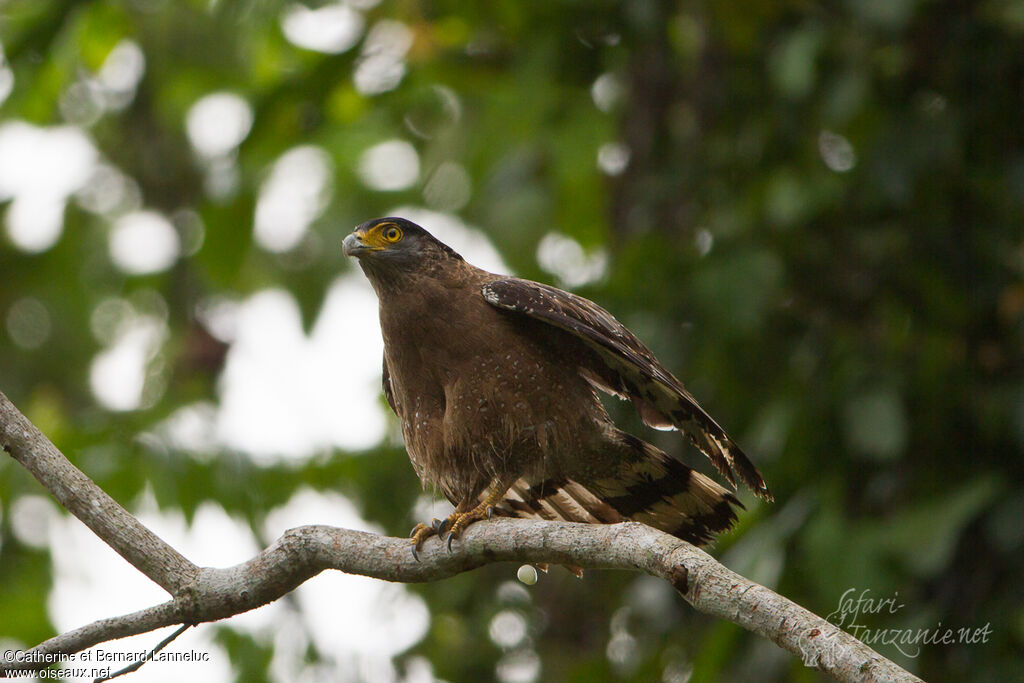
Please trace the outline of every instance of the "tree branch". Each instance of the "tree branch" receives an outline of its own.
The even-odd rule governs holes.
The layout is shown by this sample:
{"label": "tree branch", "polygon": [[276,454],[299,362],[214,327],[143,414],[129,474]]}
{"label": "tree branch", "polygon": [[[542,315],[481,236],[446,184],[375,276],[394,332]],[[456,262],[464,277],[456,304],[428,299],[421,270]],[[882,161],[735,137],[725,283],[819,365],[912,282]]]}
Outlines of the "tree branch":
{"label": "tree branch", "polygon": [[148,529],[76,467],[0,392],[0,446],[31,473],[62,505],[133,566],[173,595],[192,582],[199,568]]}
{"label": "tree branch", "polygon": [[[45,655],[73,654],[102,642],[175,624],[192,624],[223,619],[272,602],[327,568],[397,582],[425,582],[450,577],[483,565],[503,561],[564,564],[592,568],[638,570],[666,580],[698,611],[734,622],[802,658],[804,663],[844,681],[916,681],[920,680],[827,621],[778,594],[727,569],[708,554],[688,543],[638,523],[595,525],[508,519],[496,519],[471,525],[449,554],[435,537],[427,541],[417,562],[411,555],[409,541],[325,526],[306,526],[290,530],[256,557],[234,567],[197,569],[173,593],[172,601],[128,615],[102,620],[55,637],[27,651],[23,662],[0,662],[0,675],[16,670],[38,670],[47,666]],[[35,476],[63,503],[68,498],[80,509],[77,496],[67,494],[68,485],[58,480],[71,470],[99,491],[80,471],[67,464],[54,447],[23,418],[17,429],[26,433],[19,441],[10,436],[8,401],[0,393],[0,435],[20,453],[19,462],[30,462],[43,471]],[[148,545],[118,551],[143,572],[147,571],[129,557],[144,555],[153,547],[145,528],[112,500],[122,515],[118,522],[132,528],[113,537],[115,542],[137,541]],[[111,521],[88,524],[99,536],[117,549],[108,537]],[[111,505],[99,505],[99,513],[85,505],[91,515],[110,515]],[[25,451],[34,449],[53,449],[43,459]],[[188,568],[195,566],[170,549]],[[46,470],[46,465],[60,468],[57,474]],[[161,548],[170,548],[157,538]]]}
{"label": "tree branch", "polygon": [[137,661],[119,670],[95,679],[93,683],[98,683],[122,676],[136,671],[142,667],[146,662],[151,660],[156,654],[162,650],[188,629],[194,624],[185,624],[177,629],[169,636],[165,638],[159,643],[147,652],[146,656],[142,657]]}

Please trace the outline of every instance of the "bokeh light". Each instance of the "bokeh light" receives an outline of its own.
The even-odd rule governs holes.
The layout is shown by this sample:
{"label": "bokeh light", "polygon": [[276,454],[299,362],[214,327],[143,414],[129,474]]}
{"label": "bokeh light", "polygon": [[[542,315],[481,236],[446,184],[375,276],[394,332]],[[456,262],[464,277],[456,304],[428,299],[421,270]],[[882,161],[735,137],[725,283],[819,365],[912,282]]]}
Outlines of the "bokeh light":
{"label": "bokeh light", "polygon": [[252,108],[246,100],[237,94],[226,92],[217,92],[205,96],[196,101],[189,110],[186,119],[186,128],[191,144],[203,158],[215,158],[226,154],[236,148],[247,136],[252,126],[253,116]]}
{"label": "bokeh light", "polygon": [[139,83],[145,73],[145,57],[140,45],[129,39],[123,39],[114,46],[103,63],[95,78],[102,92],[105,108],[116,111],[123,109],[133,100]]}
{"label": "bokeh light", "polygon": [[124,215],[116,220],[110,231],[109,242],[110,255],[115,265],[127,274],[140,275],[162,272],[173,265],[180,253],[180,240],[177,232],[166,217],[156,211],[139,211]]}
{"label": "bokeh light", "polygon": [[6,327],[9,337],[21,348],[30,350],[38,348],[46,342],[50,335],[52,328],[51,317],[47,308],[41,301],[33,297],[24,297],[14,302],[8,310],[6,318]]}
{"label": "bokeh light", "polygon": [[[379,392],[380,372],[379,363],[383,350],[378,327],[376,298],[359,273],[351,273],[336,280],[330,288],[321,311],[309,336],[304,333],[297,305],[292,295],[278,289],[258,292],[240,305],[235,320],[232,344],[222,376],[218,432],[223,444],[252,454],[259,462],[272,463],[282,459],[305,459],[332,447],[359,450],[381,441],[385,427],[384,414],[375,399]],[[355,358],[375,358],[374,362],[351,362]]]}
{"label": "bokeh light", "polygon": [[601,171],[610,176],[617,176],[623,173],[628,166],[631,154],[629,147],[622,143],[606,143],[599,148],[597,156],[597,164]]}
{"label": "bokeh light", "polygon": [[[143,408],[149,363],[168,334],[166,323],[162,320],[148,315],[139,315],[133,311],[128,319],[122,321],[113,343],[94,358],[90,368],[90,387],[97,401],[107,409],[115,411],[128,411]],[[155,403],[156,396],[150,396],[149,404]]]}
{"label": "bokeh light", "polygon": [[364,95],[376,95],[394,89],[400,83],[406,72],[405,57],[413,43],[413,33],[405,24],[392,20],[381,20],[373,26],[365,39],[361,55],[354,74],[355,88]]}
{"label": "bokeh light", "polygon": [[419,157],[414,147],[406,141],[397,139],[380,143],[366,150],[360,158],[358,167],[361,179],[369,188],[380,191],[397,191],[409,188],[419,179]]}
{"label": "bokeh light", "polygon": [[457,211],[465,206],[470,200],[472,191],[472,181],[466,169],[460,164],[450,161],[444,161],[431,174],[424,187],[423,194],[426,203],[433,208],[443,211]]}
{"label": "bokeh light", "polygon": [[824,163],[832,170],[839,173],[848,172],[854,168],[857,160],[855,151],[848,139],[836,133],[828,131],[822,131],[818,138],[818,148]]}
{"label": "bokeh light", "polygon": [[312,221],[320,215],[329,201],[332,190],[333,171],[329,157],[321,148],[305,144],[285,152],[274,164],[267,179],[262,183],[255,213],[254,238],[261,247],[272,252],[286,252],[297,246],[306,233]]}
{"label": "bokeh light", "polygon": [[581,244],[567,235],[552,232],[545,235],[538,244],[536,253],[538,264],[546,271],[556,276],[561,284],[568,287],[578,287],[601,279],[607,273],[608,261],[607,253],[602,249],[597,249],[589,254],[584,250]]}
{"label": "bokeh light", "polygon": [[4,54],[2,41],[0,44],[0,107],[4,102],[13,90],[14,86],[14,74],[10,67],[6,62]]}
{"label": "bokeh light", "polygon": [[68,197],[82,187],[91,176],[98,154],[93,144],[80,129],[70,126],[45,128],[19,121],[0,124],[0,201],[13,199],[6,213],[7,232],[12,244],[26,252],[43,252],[54,245],[63,231],[63,211]]}
{"label": "bokeh light", "polygon": [[527,623],[525,618],[519,611],[507,609],[499,612],[492,618],[489,628],[489,636],[493,643],[503,649],[511,649],[520,645],[527,638]]}
{"label": "bokeh light", "polygon": [[282,30],[288,41],[299,47],[324,53],[337,54],[346,51],[355,45],[362,33],[364,22],[363,16],[346,3],[334,3],[315,8],[310,8],[300,4],[293,4],[284,11],[281,18]]}

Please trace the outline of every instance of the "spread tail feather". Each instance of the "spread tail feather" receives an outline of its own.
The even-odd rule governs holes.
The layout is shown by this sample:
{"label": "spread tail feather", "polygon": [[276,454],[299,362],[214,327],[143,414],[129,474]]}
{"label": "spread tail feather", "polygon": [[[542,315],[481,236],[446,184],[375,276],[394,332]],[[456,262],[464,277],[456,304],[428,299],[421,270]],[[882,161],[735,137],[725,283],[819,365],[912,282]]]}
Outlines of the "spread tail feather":
{"label": "spread tail feather", "polygon": [[511,488],[498,508],[500,513],[510,516],[589,523],[613,523],[629,520],[641,522],[696,545],[707,544],[717,534],[730,528],[736,520],[736,509],[743,505],[730,493],[714,481],[671,458],[658,449],[634,437],[620,433],[623,440],[619,447],[629,452],[618,460],[621,464],[616,474],[584,483],[566,478],[551,478],[535,483],[521,477]]}

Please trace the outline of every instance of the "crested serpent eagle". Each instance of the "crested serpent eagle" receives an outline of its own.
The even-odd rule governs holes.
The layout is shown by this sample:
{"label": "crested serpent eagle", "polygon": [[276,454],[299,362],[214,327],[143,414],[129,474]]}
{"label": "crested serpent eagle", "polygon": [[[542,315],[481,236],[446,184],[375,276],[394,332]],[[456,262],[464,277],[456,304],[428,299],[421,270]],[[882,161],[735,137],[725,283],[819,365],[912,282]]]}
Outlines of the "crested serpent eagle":
{"label": "crested serpent eagle", "polygon": [[399,418],[408,455],[421,481],[437,487],[456,507],[450,518],[429,525],[418,524],[411,535],[414,555],[426,538],[436,533],[451,542],[468,524],[495,514],[595,523],[637,520],[694,544],[703,544],[735,522],[738,500],[723,487],[642,440],[615,427],[598,398],[597,389],[631,401],[646,425],[683,431],[733,487],[738,479],[764,500],[773,500],[766,484],[747,456],[637,337],[601,307],[582,297],[536,282],[489,273],[470,264],[420,226],[402,218],[388,217],[365,222],[343,240],[343,253],[356,258],[379,298],[380,324],[384,342],[383,388],[388,404]]}

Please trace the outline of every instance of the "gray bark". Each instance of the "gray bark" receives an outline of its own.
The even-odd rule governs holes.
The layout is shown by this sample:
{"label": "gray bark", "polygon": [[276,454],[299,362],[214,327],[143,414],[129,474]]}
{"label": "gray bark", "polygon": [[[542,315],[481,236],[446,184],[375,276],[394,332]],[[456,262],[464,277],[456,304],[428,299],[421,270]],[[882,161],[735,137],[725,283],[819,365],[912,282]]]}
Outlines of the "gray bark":
{"label": "gray bark", "polygon": [[832,624],[778,594],[727,569],[708,554],[690,544],[639,523],[595,525],[508,519],[496,519],[471,525],[448,553],[435,537],[425,543],[418,562],[411,556],[409,540],[319,525],[291,529],[269,547],[248,561],[230,568],[198,568],[146,528],[72,464],[0,393],[0,445],[38,479],[64,506],[134,566],[172,594],[170,601],[127,615],[101,620],[49,639],[28,651],[33,661],[0,663],[0,675],[15,670],[37,670],[47,667],[43,655],[75,653],[107,641],[178,624],[194,624],[227,618],[277,600],[326,568],[396,582],[430,582],[495,562],[569,564],[592,569],[627,569],[639,571],[667,580],[698,611],[736,623],[800,657],[806,665],[823,671],[842,681],[908,682],[920,680]]}

